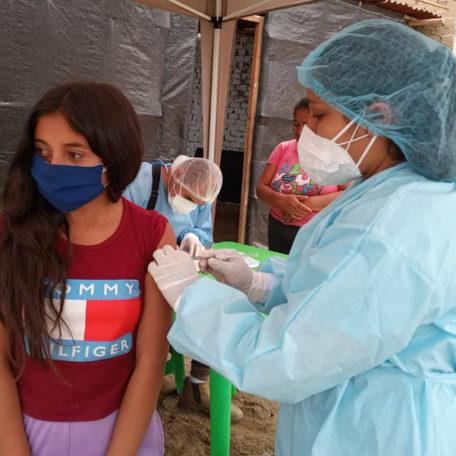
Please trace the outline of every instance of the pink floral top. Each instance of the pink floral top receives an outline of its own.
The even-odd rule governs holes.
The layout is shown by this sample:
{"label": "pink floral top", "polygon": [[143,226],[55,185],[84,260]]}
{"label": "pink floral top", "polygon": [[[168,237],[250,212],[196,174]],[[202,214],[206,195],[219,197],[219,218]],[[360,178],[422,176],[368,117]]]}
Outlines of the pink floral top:
{"label": "pink floral top", "polygon": [[[276,171],[271,182],[272,189],[283,194],[294,194],[311,196],[327,194],[337,192],[339,188],[335,185],[331,186],[323,186],[311,180],[300,166],[297,147],[297,141],[293,139],[281,143],[273,150],[267,162],[275,166]],[[289,222],[285,222],[281,209],[272,207],[270,212],[272,217],[284,224],[298,226],[303,226],[315,216],[318,212],[313,212],[302,219]]]}

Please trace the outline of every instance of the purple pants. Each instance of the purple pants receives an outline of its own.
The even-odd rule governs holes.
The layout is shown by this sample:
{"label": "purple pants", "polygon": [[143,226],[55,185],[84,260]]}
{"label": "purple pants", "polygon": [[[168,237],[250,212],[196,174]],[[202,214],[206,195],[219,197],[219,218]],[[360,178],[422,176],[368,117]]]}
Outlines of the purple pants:
{"label": "purple pants", "polygon": [[[81,422],[52,422],[40,420],[24,415],[24,424],[30,447],[32,456],[105,456],[117,415],[117,411],[100,420]],[[161,421],[157,412],[155,412],[136,456],[164,456],[164,436]]]}

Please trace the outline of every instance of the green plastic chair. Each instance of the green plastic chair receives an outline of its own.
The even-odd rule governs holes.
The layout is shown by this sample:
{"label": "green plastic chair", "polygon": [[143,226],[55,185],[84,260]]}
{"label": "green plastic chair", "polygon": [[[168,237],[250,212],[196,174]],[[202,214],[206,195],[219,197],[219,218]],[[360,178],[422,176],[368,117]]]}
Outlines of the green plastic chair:
{"label": "green plastic chair", "polygon": [[170,374],[174,375],[176,386],[177,393],[181,394],[184,386],[185,376],[184,356],[175,351],[171,346],[169,351],[171,358],[167,362],[165,366],[165,376]]}

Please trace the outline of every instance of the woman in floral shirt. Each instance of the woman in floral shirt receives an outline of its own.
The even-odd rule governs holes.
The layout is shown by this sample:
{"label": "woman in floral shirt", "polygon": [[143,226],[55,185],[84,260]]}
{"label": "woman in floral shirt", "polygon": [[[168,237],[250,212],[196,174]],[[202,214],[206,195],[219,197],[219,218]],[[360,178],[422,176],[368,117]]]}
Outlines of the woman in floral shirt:
{"label": "woman in floral shirt", "polygon": [[299,228],[311,220],[315,215],[339,196],[346,186],[323,186],[311,180],[299,164],[297,143],[302,129],[305,125],[311,123],[312,119],[309,112],[307,99],[303,98],[294,108],[293,133],[293,139],[279,143],[271,154],[256,189],[258,197],[266,203],[271,206],[268,228],[268,241],[270,250],[288,254]]}

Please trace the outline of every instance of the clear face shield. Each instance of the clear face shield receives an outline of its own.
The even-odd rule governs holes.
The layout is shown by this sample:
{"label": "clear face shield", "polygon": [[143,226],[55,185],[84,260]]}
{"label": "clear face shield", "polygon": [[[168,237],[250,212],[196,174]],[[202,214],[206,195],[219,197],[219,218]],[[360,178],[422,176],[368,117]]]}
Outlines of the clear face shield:
{"label": "clear face shield", "polygon": [[206,159],[200,158],[192,158],[184,156],[179,156],[174,161],[170,171],[170,182],[168,190],[168,199],[171,207],[178,213],[187,214],[194,210],[197,206],[212,203],[216,198],[221,188],[222,182],[222,175],[218,166],[214,163]]}

